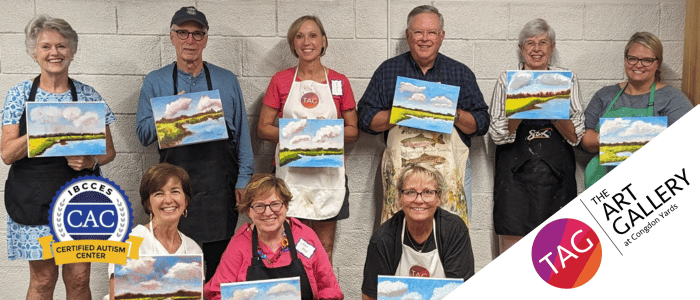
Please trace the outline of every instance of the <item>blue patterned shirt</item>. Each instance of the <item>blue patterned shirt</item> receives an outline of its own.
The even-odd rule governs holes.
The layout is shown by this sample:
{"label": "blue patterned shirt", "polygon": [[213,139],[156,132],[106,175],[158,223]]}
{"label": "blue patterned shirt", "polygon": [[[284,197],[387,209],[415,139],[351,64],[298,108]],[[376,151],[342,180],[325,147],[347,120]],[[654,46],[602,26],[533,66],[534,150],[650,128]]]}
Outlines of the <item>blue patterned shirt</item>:
{"label": "blue patterned shirt", "polygon": [[397,78],[399,76],[451,85],[460,87],[457,108],[471,113],[476,121],[477,129],[474,134],[466,134],[457,129],[462,140],[467,146],[471,145],[470,137],[484,135],[488,130],[490,120],[484,100],[473,73],[467,66],[459,62],[439,53],[432,68],[424,75],[421,69],[411,56],[410,52],[406,52],[382,63],[375,72],[369,84],[357,106],[358,112],[358,125],[360,130],[372,134],[380,134],[369,128],[372,120],[379,111],[390,110],[392,106]]}

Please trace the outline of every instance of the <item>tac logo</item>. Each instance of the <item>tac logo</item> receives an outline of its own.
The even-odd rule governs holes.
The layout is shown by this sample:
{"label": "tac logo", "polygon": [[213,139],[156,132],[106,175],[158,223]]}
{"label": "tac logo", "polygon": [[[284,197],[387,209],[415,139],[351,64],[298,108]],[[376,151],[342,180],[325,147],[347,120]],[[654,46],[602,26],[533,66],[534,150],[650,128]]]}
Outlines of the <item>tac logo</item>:
{"label": "tac logo", "polygon": [[305,108],[310,109],[315,108],[319,103],[319,98],[317,94],[313,93],[305,93],[301,98],[301,103]]}
{"label": "tac logo", "polygon": [[559,219],[548,224],[542,228],[535,238],[532,249],[532,262],[537,273],[544,281],[555,287],[568,289],[580,286],[589,281],[596,273],[600,265],[602,257],[602,250],[598,236],[588,225],[575,219]]}

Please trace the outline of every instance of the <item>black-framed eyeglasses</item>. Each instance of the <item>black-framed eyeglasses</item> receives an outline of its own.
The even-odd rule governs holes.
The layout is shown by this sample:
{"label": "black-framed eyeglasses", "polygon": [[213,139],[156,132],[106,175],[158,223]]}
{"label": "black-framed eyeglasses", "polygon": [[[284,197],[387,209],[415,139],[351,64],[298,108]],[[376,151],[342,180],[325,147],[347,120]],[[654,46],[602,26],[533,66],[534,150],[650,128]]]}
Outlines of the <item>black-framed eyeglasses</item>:
{"label": "black-framed eyeglasses", "polygon": [[283,206],[283,202],[281,201],[274,201],[269,204],[257,203],[256,203],[250,206],[250,207],[255,213],[260,214],[264,213],[268,206],[272,212],[279,212]]}
{"label": "black-framed eyeglasses", "polygon": [[640,60],[642,64],[642,66],[647,67],[653,64],[654,61],[658,60],[658,58],[640,58],[633,56],[626,56],[626,60],[627,64],[632,65],[636,65]]}
{"label": "black-framed eyeglasses", "polygon": [[410,189],[412,190],[401,190],[401,194],[408,200],[411,201],[415,201],[419,195],[423,200],[424,201],[429,202],[433,200],[439,192],[436,190],[425,190],[421,192],[417,192],[417,191]]}
{"label": "black-framed eyeglasses", "polygon": [[171,30],[176,33],[178,37],[182,40],[185,40],[190,36],[188,35],[192,35],[193,39],[197,41],[201,41],[205,37],[207,33],[202,31],[198,31],[190,32],[186,30],[180,29],[182,30]]}

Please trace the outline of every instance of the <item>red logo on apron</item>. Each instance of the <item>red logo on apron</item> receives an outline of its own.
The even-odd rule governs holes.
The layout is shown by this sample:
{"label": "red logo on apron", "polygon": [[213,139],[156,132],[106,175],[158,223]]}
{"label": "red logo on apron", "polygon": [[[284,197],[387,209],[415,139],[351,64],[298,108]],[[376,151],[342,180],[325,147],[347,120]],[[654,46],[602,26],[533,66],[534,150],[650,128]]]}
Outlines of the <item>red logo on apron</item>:
{"label": "red logo on apron", "polygon": [[301,103],[305,108],[310,109],[315,108],[319,103],[319,98],[317,94],[313,93],[305,93],[301,98]]}
{"label": "red logo on apron", "polygon": [[430,277],[430,275],[429,271],[425,268],[421,266],[415,265],[416,266],[412,266],[409,270],[409,276],[412,277]]}

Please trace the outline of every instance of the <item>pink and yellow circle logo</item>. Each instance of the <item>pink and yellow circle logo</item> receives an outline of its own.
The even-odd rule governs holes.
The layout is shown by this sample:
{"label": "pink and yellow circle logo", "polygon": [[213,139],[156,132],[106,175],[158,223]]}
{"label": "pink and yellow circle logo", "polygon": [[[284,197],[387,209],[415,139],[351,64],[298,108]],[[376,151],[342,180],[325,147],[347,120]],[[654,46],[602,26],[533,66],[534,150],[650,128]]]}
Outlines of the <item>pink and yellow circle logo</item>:
{"label": "pink and yellow circle logo", "polygon": [[310,109],[315,108],[319,103],[319,98],[317,94],[313,93],[305,93],[301,98],[301,103],[305,108]]}
{"label": "pink and yellow circle logo", "polygon": [[579,287],[589,281],[596,273],[600,265],[602,257],[602,249],[598,236],[587,224],[575,219],[559,219],[548,224],[542,228],[535,238],[532,249],[532,262],[537,273],[547,283],[555,287],[567,289]]}

